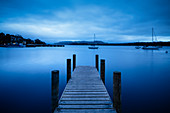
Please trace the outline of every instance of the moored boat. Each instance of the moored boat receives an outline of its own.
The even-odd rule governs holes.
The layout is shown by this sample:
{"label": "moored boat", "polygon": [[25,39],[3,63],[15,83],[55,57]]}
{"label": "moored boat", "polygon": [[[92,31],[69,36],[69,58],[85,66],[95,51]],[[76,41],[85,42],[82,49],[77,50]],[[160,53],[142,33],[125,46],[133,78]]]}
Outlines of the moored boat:
{"label": "moored boat", "polygon": [[91,47],[87,47],[90,49],[98,49],[98,47],[93,46]]}
{"label": "moored boat", "polygon": [[142,48],[142,49],[147,50],[158,50],[160,48],[156,46],[145,46],[143,47]]}
{"label": "moored boat", "polygon": [[94,36],[94,45],[93,45],[87,48],[92,49],[97,49],[99,48],[95,46],[95,33]]}
{"label": "moored boat", "polygon": [[142,48],[139,46],[134,47],[137,49],[138,49]]}
{"label": "moored boat", "polygon": [[[159,48],[159,46],[146,46],[146,45],[142,47],[142,49],[147,50],[158,50]],[[154,29],[152,27],[152,42],[154,42],[154,36],[153,38],[154,33]],[[155,37],[156,37],[156,36],[155,35]],[[155,40],[156,40],[156,39],[155,38]]]}

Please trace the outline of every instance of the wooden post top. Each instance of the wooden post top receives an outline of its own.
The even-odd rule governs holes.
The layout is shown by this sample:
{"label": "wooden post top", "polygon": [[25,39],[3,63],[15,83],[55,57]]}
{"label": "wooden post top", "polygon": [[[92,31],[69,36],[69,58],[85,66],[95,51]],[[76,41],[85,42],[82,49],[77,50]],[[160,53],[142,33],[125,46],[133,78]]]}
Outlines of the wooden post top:
{"label": "wooden post top", "polygon": [[112,73],[116,74],[121,75],[121,72],[117,71],[116,71]]}
{"label": "wooden post top", "polygon": [[53,70],[52,73],[59,73],[59,70]]}

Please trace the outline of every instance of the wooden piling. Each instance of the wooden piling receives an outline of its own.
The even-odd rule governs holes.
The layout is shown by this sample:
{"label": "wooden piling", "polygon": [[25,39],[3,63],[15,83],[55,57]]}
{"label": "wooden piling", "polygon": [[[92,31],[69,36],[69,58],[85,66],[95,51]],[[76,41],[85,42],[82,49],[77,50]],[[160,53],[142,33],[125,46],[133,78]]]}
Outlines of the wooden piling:
{"label": "wooden piling", "polygon": [[67,84],[68,82],[71,77],[71,59],[67,59]]}
{"label": "wooden piling", "polygon": [[99,60],[99,55],[96,55],[95,57],[96,65],[97,66],[95,66],[98,71],[99,71],[99,64],[98,66]]}
{"label": "wooden piling", "polygon": [[117,113],[121,113],[121,72],[114,72],[113,75],[113,105],[115,108],[117,112]]}
{"label": "wooden piling", "polygon": [[52,77],[52,113],[53,113],[56,107],[58,107],[59,95],[59,71],[57,70],[55,70],[51,72],[52,76],[51,79]]}
{"label": "wooden piling", "polygon": [[76,67],[76,54],[73,54],[73,72]]}
{"label": "wooden piling", "polygon": [[103,59],[101,59],[101,63],[100,68],[101,66],[100,71],[100,75],[103,82],[105,85],[105,60]]}

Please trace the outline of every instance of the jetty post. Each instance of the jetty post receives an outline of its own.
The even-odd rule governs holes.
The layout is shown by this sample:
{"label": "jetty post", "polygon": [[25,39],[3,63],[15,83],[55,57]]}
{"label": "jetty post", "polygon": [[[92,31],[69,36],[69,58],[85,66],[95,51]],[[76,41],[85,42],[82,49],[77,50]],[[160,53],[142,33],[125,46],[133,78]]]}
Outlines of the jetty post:
{"label": "jetty post", "polygon": [[76,67],[76,54],[73,54],[73,72]]}
{"label": "jetty post", "polygon": [[117,113],[121,113],[121,72],[116,71],[114,72],[113,73],[113,105],[117,112]]}
{"label": "jetty post", "polygon": [[101,63],[100,68],[101,66],[100,71],[100,75],[103,82],[105,85],[105,60],[103,59],[101,59]]}
{"label": "jetty post", "polygon": [[67,59],[67,84],[68,82],[71,77],[71,59]]}
{"label": "jetty post", "polygon": [[97,71],[99,71],[99,64],[98,66],[99,62],[99,55],[96,55],[95,58],[96,63],[95,68],[96,66]]}
{"label": "jetty post", "polygon": [[52,113],[53,113],[56,107],[58,107],[59,95],[59,70],[54,70],[50,73],[52,74],[51,80],[52,78]]}

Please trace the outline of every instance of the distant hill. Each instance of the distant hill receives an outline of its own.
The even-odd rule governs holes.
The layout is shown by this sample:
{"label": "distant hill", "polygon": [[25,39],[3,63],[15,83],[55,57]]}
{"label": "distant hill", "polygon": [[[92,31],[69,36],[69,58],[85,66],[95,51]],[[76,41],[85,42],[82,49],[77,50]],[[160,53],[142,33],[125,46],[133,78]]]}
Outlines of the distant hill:
{"label": "distant hill", "polygon": [[97,44],[95,45],[107,44],[107,43],[100,41],[62,41],[54,44],[59,44],[63,45],[61,44],[66,45],[92,45]]}

